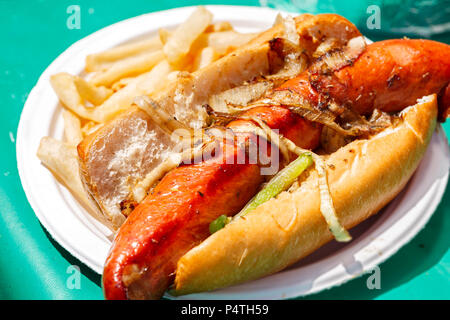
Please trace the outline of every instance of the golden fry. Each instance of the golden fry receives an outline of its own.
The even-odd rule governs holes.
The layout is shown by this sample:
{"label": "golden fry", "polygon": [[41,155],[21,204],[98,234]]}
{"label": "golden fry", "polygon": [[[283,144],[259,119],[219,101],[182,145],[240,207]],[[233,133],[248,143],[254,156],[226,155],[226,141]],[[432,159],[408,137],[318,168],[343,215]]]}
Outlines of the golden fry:
{"label": "golden fry", "polygon": [[37,153],[38,157],[46,167],[50,169],[55,176],[79,199],[83,205],[95,212],[99,212],[97,208],[89,198],[83,186],[79,175],[79,171],[76,148],[68,144],[55,139],[51,137],[42,137]]}
{"label": "golden fry", "polygon": [[208,65],[218,59],[220,56],[213,47],[204,47],[196,57],[193,64],[193,69],[194,71],[202,68]]}
{"label": "golden fry", "polygon": [[99,105],[105,101],[114,91],[103,86],[97,87],[88,82],[82,78],[75,75],[73,79],[78,92],[83,99],[88,101],[95,105]]}
{"label": "golden fry", "polygon": [[206,46],[214,48],[219,54],[225,54],[247,43],[254,38],[258,34],[252,33],[241,33],[234,31],[224,31],[220,32],[215,32],[211,33],[203,34],[199,40],[201,42]]}
{"label": "golden fry", "polygon": [[63,105],[76,114],[81,117],[87,119],[96,121],[93,108],[86,108],[83,100],[79,93],[77,88],[74,82],[74,77],[67,73],[58,73],[50,77],[50,81],[53,88],[58,97]]}
{"label": "golden fry", "polygon": [[105,124],[101,123],[97,123],[93,121],[88,121],[81,129],[81,131],[84,137],[94,132],[100,128]]}
{"label": "golden fry", "polygon": [[111,85],[111,89],[115,92],[119,91],[120,90],[130,83],[135,77],[129,77],[127,78],[123,78],[117,81],[113,84]]}
{"label": "golden fry", "polygon": [[162,60],[163,60],[164,56],[163,52],[160,50],[148,53],[144,53],[140,55],[131,57],[123,60],[118,61],[111,65],[106,71],[97,73],[88,81],[97,86],[101,85],[108,86],[118,80],[122,78],[131,76],[139,74],[148,71]]}
{"label": "golden fry", "polygon": [[79,118],[74,114],[70,111],[65,109],[63,110],[64,128],[64,135],[65,141],[69,144],[73,146],[75,146],[79,144],[83,138],[83,136],[81,130],[81,123]]}
{"label": "golden fry", "polygon": [[214,32],[230,31],[234,29],[233,28],[232,26],[229,22],[225,21],[221,21],[223,22],[218,22],[210,25],[206,28],[205,33]]}
{"label": "golden fry", "polygon": [[133,102],[134,98],[140,95],[148,95],[163,85],[164,81],[172,70],[168,62],[164,60],[157,65],[150,71],[140,75],[132,80],[122,89],[116,92],[100,106],[94,109],[95,119],[99,120],[96,122],[103,122],[120,112],[126,110]]}
{"label": "golden fry", "polygon": [[114,62],[120,60],[145,52],[149,53],[150,52],[162,49],[162,44],[158,36],[151,37],[153,38],[133,42],[116,47],[99,53],[88,55],[86,58],[86,63],[85,70],[88,72],[101,71],[103,70]]}
{"label": "golden fry", "polygon": [[169,39],[172,34],[173,33],[164,28],[160,28],[158,31],[160,40],[163,45],[165,45]]}
{"label": "golden fry", "polygon": [[162,49],[169,62],[174,65],[178,64],[183,57],[188,53],[192,44],[204,31],[212,21],[212,14],[203,7],[198,7],[196,11],[194,11],[188,19],[178,26]]}

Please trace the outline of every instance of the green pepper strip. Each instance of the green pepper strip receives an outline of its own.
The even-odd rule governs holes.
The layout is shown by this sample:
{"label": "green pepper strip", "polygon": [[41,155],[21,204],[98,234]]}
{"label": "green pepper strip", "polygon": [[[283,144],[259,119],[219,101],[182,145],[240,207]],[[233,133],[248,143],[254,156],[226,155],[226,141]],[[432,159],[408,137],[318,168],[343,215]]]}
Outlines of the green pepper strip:
{"label": "green pepper strip", "polygon": [[293,161],[287,166],[275,175],[259,193],[234,217],[240,217],[245,215],[249,212],[253,210],[260,205],[265,202],[276,196],[283,191],[287,190],[294,182],[313,162],[312,156],[308,152],[300,155],[297,159]]}
{"label": "green pepper strip", "polygon": [[[287,190],[294,182],[313,162],[312,155],[309,153],[304,153],[275,175],[259,193],[251,200],[247,204],[234,218],[241,217],[243,216],[265,202],[276,196],[283,191]],[[221,229],[229,222],[229,218],[223,215],[210,223],[210,230],[211,234]]]}
{"label": "green pepper strip", "polygon": [[222,215],[210,223],[209,228],[210,233],[212,234],[216,232],[225,227],[225,225],[229,223],[231,219],[225,215]]}

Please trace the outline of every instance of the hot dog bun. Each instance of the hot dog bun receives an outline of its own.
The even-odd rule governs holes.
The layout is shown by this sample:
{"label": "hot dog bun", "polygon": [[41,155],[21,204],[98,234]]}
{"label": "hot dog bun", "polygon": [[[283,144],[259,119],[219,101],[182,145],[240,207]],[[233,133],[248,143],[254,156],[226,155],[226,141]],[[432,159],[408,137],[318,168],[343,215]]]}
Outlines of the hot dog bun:
{"label": "hot dog bun", "polygon": [[[150,117],[136,107],[132,107],[83,140],[78,146],[79,161],[82,180],[89,193],[99,205],[105,215],[117,229],[126,220],[120,209],[121,203],[134,200],[130,191],[137,181],[141,180],[157,165],[162,161],[166,150],[170,149],[172,145],[168,134],[159,129],[157,124],[153,123]],[[208,103],[209,97],[240,85],[257,77],[270,74],[269,40],[285,35],[283,25],[278,25],[262,33],[248,44],[204,68],[187,76],[168,83],[164,89],[151,96],[168,114],[173,115],[180,121],[193,128],[200,127],[204,124],[205,112],[201,105]],[[331,14],[325,14],[314,16],[306,14],[295,18],[296,27],[300,38],[300,47],[310,56],[323,41],[333,38],[337,45],[344,45],[351,39],[360,35],[356,27],[343,17]]]}
{"label": "hot dog bun", "polygon": [[[283,193],[260,206],[243,218],[238,219],[212,235],[199,245],[185,254],[178,262],[173,294],[180,295],[212,290],[259,278],[279,271],[301,259],[333,239],[319,208],[320,200],[317,185],[317,175],[313,172],[296,191]],[[402,111],[402,120],[394,127],[389,128],[366,140],[356,140],[334,152],[326,159],[329,184],[335,208],[340,220],[346,229],[350,229],[377,212],[392,200],[404,187],[420,163],[435,128],[437,115],[437,95],[430,95],[419,100],[417,104]]]}

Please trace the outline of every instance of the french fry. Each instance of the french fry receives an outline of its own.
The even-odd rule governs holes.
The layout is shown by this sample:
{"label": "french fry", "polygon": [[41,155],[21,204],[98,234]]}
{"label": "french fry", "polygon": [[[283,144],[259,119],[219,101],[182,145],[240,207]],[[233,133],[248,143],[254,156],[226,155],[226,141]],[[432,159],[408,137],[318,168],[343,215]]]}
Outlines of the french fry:
{"label": "french fry", "polygon": [[164,55],[162,51],[158,50],[153,52],[140,54],[142,55],[130,57],[126,59],[115,62],[110,68],[103,72],[96,73],[88,82],[97,86],[101,85],[108,86],[118,80],[122,78],[131,76],[139,74],[148,71],[158,63],[164,59]]}
{"label": "french fry", "polygon": [[117,81],[113,84],[111,85],[111,89],[115,92],[119,91],[120,90],[130,83],[135,77],[129,77],[127,78],[123,78]]}
{"label": "french fry", "polygon": [[220,56],[213,47],[204,47],[200,52],[195,58],[193,65],[193,69],[194,71],[202,68],[208,65],[218,59]]}
{"label": "french fry", "polygon": [[37,153],[38,157],[46,167],[50,169],[53,174],[70,190],[83,205],[97,213],[98,213],[98,209],[89,198],[83,186],[79,175],[79,171],[76,148],[68,144],[50,137],[42,137]]}
{"label": "french fry", "polygon": [[74,114],[70,111],[65,109],[63,110],[64,128],[64,136],[65,140],[69,145],[76,146],[80,143],[83,138],[83,136],[81,130],[81,123],[79,118]]}
{"label": "french fry", "polygon": [[94,54],[88,55],[86,58],[86,64],[85,69],[87,72],[102,71],[112,63],[118,60],[121,60],[143,52],[150,52],[162,49],[162,44],[158,36],[154,36],[148,39],[137,41],[119,46],[105,51]]}
{"label": "french fry", "polygon": [[[234,31],[223,31],[217,32],[205,33],[201,34],[193,43],[188,54],[184,57],[183,61],[185,66],[189,66],[190,63],[194,63],[197,58],[201,53],[204,48],[209,47],[213,48],[219,56],[217,59],[226,54],[232,51],[238,47],[243,45],[247,43],[256,36],[256,34],[250,33],[245,34]],[[183,65],[180,62],[179,65]]]}
{"label": "french fry", "polygon": [[85,108],[84,102],[78,91],[76,86],[74,82],[74,77],[67,73],[58,73],[50,77],[50,81],[53,88],[58,97],[63,105],[76,114],[81,117],[87,119],[96,121],[93,108]]}
{"label": "french fry", "polygon": [[163,51],[171,65],[177,65],[180,61],[189,51],[192,44],[204,31],[212,21],[212,14],[203,7],[198,7],[191,15],[188,19],[178,26],[164,46]]}
{"label": "french fry", "polygon": [[225,21],[221,21],[223,22],[218,22],[210,25],[206,28],[205,33],[214,32],[229,31],[233,30],[233,29],[232,25],[229,22]]}
{"label": "french fry", "polygon": [[160,28],[158,31],[160,40],[163,45],[165,45],[169,39],[172,34],[173,33],[164,28]]}
{"label": "french fry", "polygon": [[163,85],[164,81],[169,73],[173,70],[167,61],[163,60],[150,71],[140,75],[132,80],[130,82],[126,87],[116,92],[100,106],[96,108],[94,112],[95,114],[94,118],[99,122],[103,122],[120,112],[126,110],[132,103],[135,97],[142,95],[148,95]]}
{"label": "french fry", "polygon": [[182,72],[183,72],[185,71],[176,70],[171,72],[167,75],[167,80],[170,81],[174,81],[180,77],[181,75],[182,77]]}
{"label": "french fry", "polygon": [[214,32],[210,33],[202,34],[198,42],[205,44],[203,45],[214,48],[219,54],[225,54],[232,50],[241,46],[247,43],[257,35],[256,33],[241,33],[234,31],[224,31],[220,32]]}
{"label": "french fry", "polygon": [[88,82],[82,78],[74,75],[73,80],[78,92],[83,99],[88,101],[95,105],[99,105],[105,101],[114,91],[103,86],[97,87]]}
{"label": "french fry", "polygon": [[282,17],[281,13],[278,13],[274,21],[273,26],[275,26],[279,24],[282,24],[284,20],[283,15]]}
{"label": "french fry", "polygon": [[82,134],[84,137],[96,131],[104,125],[103,123],[97,123],[93,121],[90,121],[86,123],[81,129]]}

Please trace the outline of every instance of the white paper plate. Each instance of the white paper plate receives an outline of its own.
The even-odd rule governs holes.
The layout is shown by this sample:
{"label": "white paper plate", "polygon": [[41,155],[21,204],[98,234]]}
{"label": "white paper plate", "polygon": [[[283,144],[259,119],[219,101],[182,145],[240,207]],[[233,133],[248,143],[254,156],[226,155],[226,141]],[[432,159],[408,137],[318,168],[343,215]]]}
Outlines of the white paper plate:
{"label": "white paper plate", "polygon": [[[82,72],[86,55],[109,48],[150,33],[156,33],[159,27],[171,28],[184,21],[194,8],[186,7],[171,10],[147,14],[120,22],[103,29],[77,42],[60,55],[44,72],[28,97],[21,116],[17,134],[17,158],[20,177],[27,197],[41,223],[60,245],[96,272],[101,273],[110,246],[111,232],[87,212],[71,195],[66,189],[57,182],[47,169],[42,166],[35,154],[42,136],[62,137],[63,131],[61,108],[49,82],[50,75],[64,71],[75,75]],[[382,212],[352,230],[353,241],[345,245],[332,242],[297,264],[277,274],[245,284],[209,293],[186,296],[180,298],[199,299],[279,299],[311,294],[340,284],[368,271],[388,258],[409,241],[423,228],[436,208],[445,190],[448,178],[449,160],[448,144],[443,131],[440,127],[433,138],[421,165],[410,182],[400,195]],[[230,21],[239,31],[246,32],[260,31],[271,26],[278,12],[265,8],[226,6],[208,6],[217,21],[222,20]]]}

